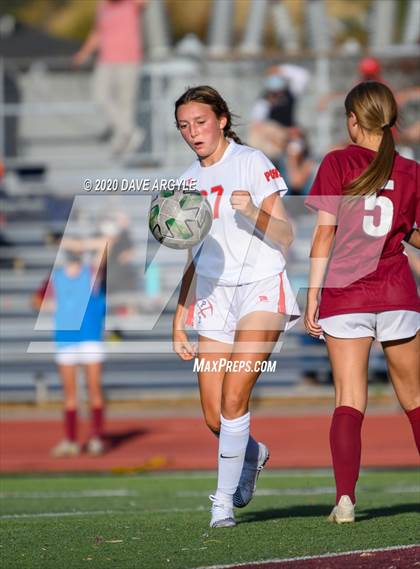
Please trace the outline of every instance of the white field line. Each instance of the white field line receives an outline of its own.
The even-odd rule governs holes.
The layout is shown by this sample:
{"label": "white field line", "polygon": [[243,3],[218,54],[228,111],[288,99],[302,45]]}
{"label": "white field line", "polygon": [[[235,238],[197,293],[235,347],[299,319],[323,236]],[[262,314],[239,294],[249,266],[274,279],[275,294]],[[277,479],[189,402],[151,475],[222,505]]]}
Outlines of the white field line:
{"label": "white field line", "polygon": [[[274,469],[268,470],[264,470],[264,478],[284,478],[292,476],[297,478],[318,477],[324,477],[329,478],[333,475],[331,469],[323,468],[317,469],[307,469],[309,470],[301,469],[286,469],[278,470]],[[177,480],[187,478],[185,477],[196,479],[214,479],[217,475],[217,470],[209,471],[205,471],[179,471],[175,473],[162,472],[142,473],[141,477],[149,477],[168,478]],[[364,473],[363,468],[360,473]]]}
{"label": "white field line", "polygon": [[[332,468],[299,469],[289,468],[279,470],[277,469],[266,468],[264,471],[264,478],[287,478],[291,477],[298,478],[332,478]],[[138,476],[142,478],[165,478],[176,480],[184,480],[185,478],[198,479],[213,479],[217,477],[217,470],[206,470],[200,471],[195,471],[160,472],[143,472]],[[360,473],[361,477],[371,473],[379,473],[384,469],[366,468],[361,468]],[[391,468],[386,470],[393,470]]]}
{"label": "white field line", "polygon": [[[104,489],[101,490],[61,491],[31,492],[0,492],[0,499],[54,499],[58,498],[69,499],[75,498],[75,499],[103,497],[105,498],[120,497],[141,497],[143,493],[135,490],[119,489]],[[325,487],[299,488],[269,489],[265,489],[261,488],[256,491],[256,495],[265,497],[276,496],[298,496],[331,494],[335,494],[335,489],[332,485]],[[420,493],[420,486],[415,485],[409,486],[396,485],[381,489],[382,492],[390,494],[407,493]],[[207,497],[209,491],[180,491],[175,493],[175,497],[181,498],[198,497]],[[363,492],[363,484],[359,489]]]}
{"label": "white field line", "polygon": [[420,544],[415,544],[411,545],[407,545],[393,546],[381,548],[351,551],[335,553],[324,554],[312,556],[306,556],[281,559],[278,558],[269,560],[259,561],[253,561],[224,565],[203,566],[195,569],[234,569],[246,566],[253,565],[259,566],[263,569],[266,565],[274,563],[280,564],[296,561],[300,561],[320,559],[326,559],[335,558],[343,556],[350,556],[364,554],[380,553],[390,551],[394,551],[407,550],[418,547],[420,546]]}
{"label": "white field line", "polygon": [[116,512],[110,511],[73,511],[71,512],[48,512],[29,514],[21,513],[23,514],[11,514],[1,515],[0,518],[1,520],[22,519],[41,518],[60,517],[88,516],[86,515],[101,515],[112,514]]}
{"label": "white field line", "polygon": [[103,489],[105,490],[93,490],[71,491],[22,492],[0,492],[0,499],[9,499],[13,498],[20,499],[35,499],[70,498],[84,498],[107,497],[131,497],[140,495],[137,491],[132,491],[124,489],[113,489],[109,490]]}
{"label": "white field line", "polygon": [[[154,478],[175,480],[196,479],[204,479],[202,480],[215,479],[217,476],[217,470],[206,470],[198,471],[187,471],[165,472],[155,471],[157,472],[142,472],[138,474],[133,473],[139,478],[146,479]],[[320,477],[329,478],[333,477],[331,469],[319,469],[298,470],[292,469],[286,469],[278,470],[274,469],[268,470],[264,470],[264,478],[286,478],[290,477],[301,478],[307,478],[308,476],[316,478]],[[365,472],[361,468],[361,475]]]}
{"label": "white field line", "polygon": [[143,510],[106,510],[84,511],[58,512],[27,513],[17,514],[10,514],[0,515],[0,520],[25,519],[49,518],[58,517],[73,517],[80,516],[103,515],[119,515],[117,514],[126,515],[147,515],[167,513],[181,513],[204,512],[209,511],[209,507],[200,506],[196,508],[177,508],[165,509]]}
{"label": "white field line", "polygon": [[[95,515],[119,514],[123,513],[127,514],[144,515],[167,513],[186,513],[207,511],[209,507],[203,506],[199,506],[195,508],[175,508],[144,510],[101,510],[87,511],[53,512],[29,513],[0,515],[0,520],[37,518],[50,517],[61,517]],[[78,494],[75,492],[65,492],[55,493],[51,492],[43,493],[35,492],[31,497],[31,493],[15,493],[11,495],[2,495],[3,499],[14,498],[21,498],[27,499],[28,497],[45,498],[67,497],[74,498],[97,496],[106,497],[122,496],[135,497],[141,496],[141,493],[130,492],[122,490],[104,490],[100,491],[83,491]],[[264,496],[298,495],[331,494],[335,493],[335,487],[318,487],[320,488],[300,489],[261,489],[257,491],[257,495]],[[404,493],[418,493],[420,489],[418,486],[402,487],[396,486],[383,489],[384,492],[393,494]],[[178,492],[174,495],[179,498],[194,497],[207,497],[208,492]]]}
{"label": "white field line", "polygon": [[[171,472],[142,472],[136,476],[140,479],[147,479],[154,478],[175,480],[196,479],[204,479],[202,480],[215,479],[217,476],[217,470],[212,470],[210,471],[207,470],[203,471],[178,471],[173,473]],[[325,468],[320,468],[318,469],[309,469],[305,470],[286,469],[278,470],[274,469],[268,470],[264,470],[264,478],[286,478],[290,477],[299,478],[319,478],[332,478],[332,473],[331,469]],[[365,474],[369,474],[369,470],[361,469],[361,477]]]}
{"label": "white field line", "polygon": [[[327,487],[297,488],[273,489],[257,489],[256,494],[258,496],[297,496],[316,495],[335,494],[336,490],[332,485]],[[420,486],[414,485],[412,486],[395,486],[382,488],[379,491],[389,494],[410,493],[420,493]],[[201,491],[181,491],[176,493],[176,496],[181,498],[198,497],[202,497],[207,496],[207,492]],[[363,486],[360,486],[359,491],[363,491]]]}

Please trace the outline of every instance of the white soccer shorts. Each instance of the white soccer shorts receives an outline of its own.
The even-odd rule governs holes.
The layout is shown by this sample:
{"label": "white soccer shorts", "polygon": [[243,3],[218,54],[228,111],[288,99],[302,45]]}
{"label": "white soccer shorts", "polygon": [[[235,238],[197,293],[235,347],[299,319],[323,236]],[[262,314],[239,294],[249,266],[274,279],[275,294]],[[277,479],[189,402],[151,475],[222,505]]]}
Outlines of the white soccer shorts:
{"label": "white soccer shorts", "polygon": [[251,283],[235,286],[219,286],[216,281],[197,275],[196,300],[192,314],[187,321],[199,334],[221,342],[233,344],[238,322],[245,316],[253,312],[260,311],[287,315],[290,319],[286,326],[286,330],[293,325],[300,314],[296,299],[285,272]]}
{"label": "white soccer shorts", "polygon": [[415,336],[420,327],[420,315],[418,312],[405,310],[396,310],[377,313],[353,313],[338,315],[320,319],[318,323],[321,327],[328,335],[339,338],[351,338],[372,337],[381,342],[404,339]]}
{"label": "white soccer shorts", "polygon": [[105,357],[105,348],[103,342],[95,341],[85,341],[63,347],[58,349],[55,356],[55,360],[57,364],[66,365],[84,365],[94,363],[100,363],[104,361]]}

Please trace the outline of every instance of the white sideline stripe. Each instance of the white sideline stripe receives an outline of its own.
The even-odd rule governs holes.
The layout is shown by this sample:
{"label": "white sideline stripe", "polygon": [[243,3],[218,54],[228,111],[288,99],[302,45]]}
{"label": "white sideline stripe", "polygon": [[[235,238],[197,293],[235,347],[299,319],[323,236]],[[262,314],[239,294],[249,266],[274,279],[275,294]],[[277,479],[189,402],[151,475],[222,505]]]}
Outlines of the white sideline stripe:
{"label": "white sideline stripe", "polygon": [[[36,499],[75,498],[116,497],[139,497],[143,494],[135,490],[119,489],[105,489],[101,490],[65,491],[29,492],[0,492],[0,499]],[[331,486],[326,487],[302,488],[266,489],[263,488],[256,491],[256,495],[269,497],[272,496],[286,496],[284,495],[297,496],[331,494],[335,494],[335,488]],[[420,493],[420,486],[415,485],[411,486],[398,486],[386,487],[382,489],[383,492],[392,494],[401,493]],[[209,491],[179,491],[174,495],[179,498],[198,497],[207,497]]]}
{"label": "white sideline stripe", "polygon": [[209,511],[208,507],[200,506],[196,508],[180,508],[164,509],[142,510],[109,510],[87,511],[57,512],[28,513],[16,514],[10,514],[0,515],[0,520],[21,519],[31,519],[57,517],[85,516],[94,515],[113,515],[117,514],[126,515],[148,515],[166,513],[183,513],[200,512]]}
{"label": "white sideline stripe", "polygon": [[289,562],[310,560],[319,559],[326,559],[344,556],[350,556],[369,553],[378,553],[390,551],[395,551],[412,549],[420,546],[420,544],[415,544],[411,545],[407,545],[393,546],[381,548],[351,551],[325,554],[310,556],[306,556],[280,559],[278,558],[261,561],[251,561],[224,565],[202,566],[194,569],[234,569],[252,564],[261,566],[263,568],[266,564],[276,563],[280,564]]}
{"label": "white sideline stripe", "polygon": [[[328,487],[300,488],[270,489],[256,489],[256,496],[284,496],[288,495],[293,496],[318,495],[335,494],[336,490],[335,487],[330,486]],[[420,492],[420,486],[415,485],[413,486],[409,486],[403,487],[399,486],[391,487],[386,487],[380,490],[388,494],[411,493],[416,493]],[[207,496],[207,492],[201,491],[181,491],[176,493],[176,496],[181,498],[196,497],[202,497]]]}
{"label": "white sideline stripe", "polygon": [[62,491],[34,492],[0,492],[0,499],[24,499],[35,499],[66,498],[80,498],[103,497],[128,497],[139,496],[139,492],[123,489],[117,489],[113,490],[97,490],[75,491]]}
{"label": "white sideline stripe", "polygon": [[[279,496],[288,495],[301,496],[299,495],[330,494],[335,493],[335,488],[331,487],[321,487],[317,488],[305,488],[273,489],[256,489],[256,496]],[[181,498],[198,497],[202,497],[207,496],[208,492],[200,491],[180,491],[176,493],[176,496]]]}
{"label": "white sideline stripe", "polygon": [[[317,477],[322,477],[331,478],[331,470],[326,468],[303,470],[291,468],[279,470],[274,469],[268,470],[264,470],[264,478],[287,478],[291,476],[298,478]],[[207,471],[188,471],[172,473],[162,472],[142,473],[141,478],[166,478],[174,480],[197,479],[215,479],[217,476],[217,470]],[[361,468],[361,474],[367,472]]]}
{"label": "white sideline stripe", "polygon": [[[326,478],[330,479],[332,476],[331,468],[299,469],[289,468],[278,470],[272,468],[268,470],[264,469],[264,478],[287,478],[291,477],[296,478]],[[139,475],[143,478],[153,478],[177,480],[194,479],[203,479],[205,480],[217,478],[217,470],[207,471],[180,471],[172,473],[164,472],[158,472],[142,473]],[[361,468],[360,473],[362,477],[372,472],[380,472],[380,470]]]}
{"label": "white sideline stripe", "polygon": [[25,519],[38,518],[61,517],[81,516],[92,515],[98,515],[111,514],[116,512],[110,511],[75,511],[73,512],[48,512],[32,514],[11,514],[1,515],[0,519],[4,520],[13,519]]}

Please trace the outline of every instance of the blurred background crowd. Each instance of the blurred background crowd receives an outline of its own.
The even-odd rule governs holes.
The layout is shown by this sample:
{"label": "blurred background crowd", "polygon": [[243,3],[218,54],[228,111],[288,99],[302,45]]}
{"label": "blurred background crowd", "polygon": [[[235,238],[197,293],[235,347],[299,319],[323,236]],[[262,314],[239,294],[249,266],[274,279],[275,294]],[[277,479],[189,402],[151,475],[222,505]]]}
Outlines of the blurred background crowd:
{"label": "blurred background crowd", "polygon": [[[141,398],[153,394],[164,399],[195,389],[194,373],[171,354],[171,323],[184,256],[158,249],[148,235],[147,222],[150,194],[120,194],[114,180],[176,178],[193,159],[174,126],[173,102],[189,85],[210,84],[220,91],[236,115],[236,131],[246,143],[262,149],[279,168],[290,189],[285,204],[295,223],[296,238],[289,255],[289,277],[303,300],[313,219],[302,205],[319,163],[326,151],[346,144],[343,100],[346,92],[361,79],[383,80],[396,93],[402,118],[396,135],[399,152],[411,158],[420,158],[420,0],[142,0],[2,0],[0,20],[0,232],[2,373],[0,387],[3,401],[45,402],[60,397],[60,383],[54,362],[53,321],[47,309],[42,309],[52,268],[65,265],[69,252],[61,236],[85,243],[81,253],[84,264],[92,266],[98,247],[106,254],[106,329],[104,338],[108,353],[103,382],[107,399]],[[320,389],[331,384],[324,345],[309,338],[297,325],[274,356],[279,362],[276,374],[261,376],[256,394],[282,394],[285,389],[302,390]],[[372,356],[370,380],[386,382],[385,366],[379,350]],[[419,273],[418,260],[411,251],[413,269]],[[86,192],[85,180],[92,180],[94,190]]]}

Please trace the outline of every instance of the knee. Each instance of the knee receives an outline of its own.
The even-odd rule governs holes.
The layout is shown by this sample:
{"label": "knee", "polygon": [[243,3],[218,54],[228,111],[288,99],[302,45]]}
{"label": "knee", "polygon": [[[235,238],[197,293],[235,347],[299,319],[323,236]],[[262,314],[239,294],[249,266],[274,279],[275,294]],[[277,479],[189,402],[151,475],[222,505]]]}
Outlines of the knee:
{"label": "knee", "polygon": [[90,407],[93,408],[103,407],[104,405],[104,401],[100,394],[99,396],[92,397],[90,400]]}
{"label": "knee", "polygon": [[206,412],[205,415],[205,421],[208,428],[217,436],[219,435],[220,431],[220,415],[213,412]]}
{"label": "knee", "polygon": [[243,398],[240,394],[230,394],[230,395],[222,397],[222,415],[227,419],[235,419],[243,415],[247,412],[248,408],[248,400]]}
{"label": "knee", "polygon": [[345,406],[354,408],[363,413],[365,413],[367,404],[367,396],[366,392],[356,392],[353,390],[345,389],[347,390],[341,389],[342,390],[336,389],[336,407]]}
{"label": "knee", "polygon": [[405,412],[409,412],[414,410],[420,407],[420,396],[417,396],[412,398],[405,401],[401,401],[401,405],[403,409]]}
{"label": "knee", "polygon": [[366,411],[367,404],[366,401],[361,400],[357,398],[352,398],[346,397],[348,398],[342,398],[337,400],[336,403],[336,407],[347,406],[345,407],[350,407],[364,414]]}
{"label": "knee", "polygon": [[104,402],[104,399],[102,390],[100,386],[95,386],[95,388],[91,388],[90,391],[89,396],[89,400],[90,406],[97,407],[103,406]]}

